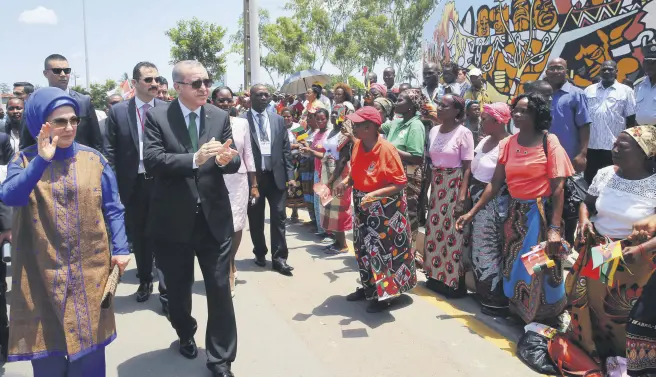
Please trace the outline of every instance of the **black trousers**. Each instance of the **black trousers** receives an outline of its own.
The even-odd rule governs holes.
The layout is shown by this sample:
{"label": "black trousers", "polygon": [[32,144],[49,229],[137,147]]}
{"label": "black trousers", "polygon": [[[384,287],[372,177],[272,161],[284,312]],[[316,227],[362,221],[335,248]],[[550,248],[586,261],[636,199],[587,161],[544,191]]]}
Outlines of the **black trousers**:
{"label": "black trousers", "polygon": [[228,371],[236,357],[237,341],[237,333],[235,317],[229,281],[230,266],[231,238],[219,241],[212,235],[202,210],[199,208],[195,220],[194,230],[191,240],[187,243],[172,242],[167,240],[155,240],[157,261],[165,276],[168,286],[168,302],[171,323],[180,339],[186,340],[194,336],[198,325],[192,314],[192,290],[194,283],[194,255],[198,260],[203,275],[208,311],[208,317],[205,344],[206,342],[207,364],[209,369],[218,372]]}
{"label": "black trousers", "polygon": [[285,225],[286,215],[285,203],[287,195],[287,191],[278,189],[272,172],[262,172],[257,175],[260,197],[256,203],[248,208],[248,218],[251,237],[254,247],[253,253],[259,257],[264,257],[268,252],[264,233],[265,215],[265,199],[268,201],[270,209],[270,224],[272,259],[281,258],[286,260],[288,256]]}
{"label": "black trousers", "polygon": [[133,193],[129,201],[126,205],[125,213],[127,234],[129,239],[132,244],[138,275],[140,282],[152,282],[153,278],[153,245],[148,238],[145,231],[148,218],[149,204],[152,192],[153,183],[153,179],[146,178],[146,174],[139,174],[137,178]]}
{"label": "black trousers", "polygon": [[584,173],[584,177],[589,186],[591,184],[594,177],[600,169],[613,165],[612,152],[608,150],[588,149],[587,156],[587,161],[586,168]]}
{"label": "black trousers", "polygon": [[7,265],[0,261],[0,361],[6,360],[7,353],[9,329],[6,294],[7,292],[6,275],[7,277]]}

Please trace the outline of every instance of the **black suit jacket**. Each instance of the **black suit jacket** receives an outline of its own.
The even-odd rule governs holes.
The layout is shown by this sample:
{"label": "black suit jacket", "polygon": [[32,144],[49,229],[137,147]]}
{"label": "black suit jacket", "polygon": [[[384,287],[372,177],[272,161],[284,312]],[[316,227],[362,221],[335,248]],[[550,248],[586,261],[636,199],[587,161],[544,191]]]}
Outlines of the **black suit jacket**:
{"label": "black suit jacket", "polygon": [[[9,136],[5,133],[0,133],[0,165],[7,165],[11,160],[14,156],[14,151],[11,145]],[[4,231],[10,229],[12,225],[12,209],[0,202],[0,231]]]}
{"label": "black suit jacket", "polygon": [[[116,174],[120,197],[124,204],[128,203],[132,195],[137,177],[140,157],[139,154],[139,146],[138,127],[141,127],[137,120],[136,109],[136,100],[133,98],[128,101],[124,101],[113,106],[109,112],[108,117],[105,121],[106,141],[105,149],[108,162],[114,170]],[[162,106],[168,106],[168,103],[155,99],[154,108]]]}
{"label": "black suit jacket", "polygon": [[[294,179],[294,172],[291,157],[291,152],[287,129],[286,129],[283,118],[277,114],[268,112],[269,121],[271,132],[271,150],[272,170],[276,184],[280,190],[286,190],[286,182]],[[252,113],[250,110],[241,116],[245,118],[249,121],[251,138],[253,149],[253,154],[255,161],[256,169],[259,174],[262,170],[262,156],[258,138],[253,119]]]}
{"label": "black suit jacket", "polygon": [[[74,91],[70,89],[70,95],[79,103],[81,121],[78,126],[75,140],[79,143],[92,148],[105,155],[103,141],[94,107],[91,103],[91,97]],[[20,140],[20,149],[22,150],[27,147],[35,144],[35,140],[30,133],[27,127],[23,123]]]}
{"label": "black suit jacket", "polygon": [[[144,149],[144,162],[147,172],[155,178],[150,207],[149,219],[146,230],[148,235],[175,242],[190,242],[193,233],[198,199],[200,199],[204,215],[213,235],[219,242],[231,237],[234,230],[230,202],[223,175],[236,173],[240,167],[241,161],[238,155],[224,167],[219,167],[212,158],[197,169],[193,169],[193,159],[194,153],[185,120],[178,100],[174,100],[169,106],[157,106],[148,112],[145,128]],[[232,132],[228,113],[212,105],[203,105],[200,118],[199,147],[213,138],[223,143],[232,138]]]}

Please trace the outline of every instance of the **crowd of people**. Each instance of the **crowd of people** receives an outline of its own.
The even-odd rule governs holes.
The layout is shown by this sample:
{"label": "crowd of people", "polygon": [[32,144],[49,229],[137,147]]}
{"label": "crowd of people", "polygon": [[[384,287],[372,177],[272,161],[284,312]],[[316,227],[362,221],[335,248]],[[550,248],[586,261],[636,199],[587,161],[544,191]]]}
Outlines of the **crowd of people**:
{"label": "crowd of people", "polygon": [[[0,158],[7,170],[0,192],[0,241],[13,244],[11,316],[6,317],[6,266],[0,262],[0,349],[8,361],[31,360],[35,376],[105,376],[104,349],[116,336],[112,303],[104,300],[104,289],[113,265],[124,271],[133,252],[140,284],[134,297],[139,303],[150,299],[156,274],[162,311],[177,334],[180,354],[189,359],[197,357],[196,321],[191,314],[194,257],[198,258],[207,291],[208,321],[205,342],[208,368],[214,376],[230,377],[237,347],[237,329],[232,301],[237,289],[235,259],[248,221],[255,264],[265,268],[270,250],[272,270],[292,277],[285,227],[302,224],[331,255],[351,252],[346,234],[351,231],[360,278],[359,286],[344,298],[349,301],[367,300],[370,314],[383,311],[418,284],[418,271],[425,273],[427,287],[452,300],[474,293],[483,314],[545,324],[565,334],[604,370],[607,357],[624,357],[631,377],[656,374],[656,292],[656,238],[656,163],[656,44],[643,47],[645,77],[630,87],[618,82],[616,62],[604,62],[597,83],[580,90],[568,80],[567,62],[559,57],[548,61],[544,79],[524,83],[520,94],[508,103],[490,101],[480,68],[465,69],[449,62],[425,64],[422,89],[397,83],[393,68],[385,68],[382,85],[370,72],[366,94],[359,100],[346,83],[328,89],[316,82],[303,93],[272,93],[260,83],[237,95],[228,87],[215,88],[205,68],[195,60],[176,63],[172,76],[177,98],[169,98],[168,84],[153,63],[139,62],[131,73],[135,97],[108,96],[106,113],[94,110],[89,97],[68,89],[71,69],[63,55],[47,56],[43,69],[50,86],[35,91],[30,83],[17,82],[4,119],[5,133],[0,133]],[[605,282],[592,270],[593,248],[621,241],[622,256]],[[552,263],[538,271],[527,269],[524,257],[541,244]],[[270,207],[270,249],[265,239],[265,205]],[[577,250],[577,262],[566,272],[565,261]],[[300,209],[306,210],[311,221],[301,224]],[[418,245],[420,226],[426,227],[422,243]]]}

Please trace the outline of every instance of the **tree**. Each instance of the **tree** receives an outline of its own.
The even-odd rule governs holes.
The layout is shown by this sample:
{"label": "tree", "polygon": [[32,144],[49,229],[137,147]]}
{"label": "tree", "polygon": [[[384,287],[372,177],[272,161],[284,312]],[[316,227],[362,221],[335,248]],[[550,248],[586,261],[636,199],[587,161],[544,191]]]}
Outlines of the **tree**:
{"label": "tree", "polygon": [[346,26],[352,31],[352,35],[359,43],[362,56],[362,62],[372,71],[378,61],[382,58],[395,54],[400,45],[399,37],[394,26],[385,14],[371,15],[368,9],[361,9],[353,16],[352,23]]}
{"label": "tree", "polygon": [[0,93],[2,94],[6,94],[11,93],[11,87],[6,83],[0,83]]}
{"label": "tree", "polygon": [[351,73],[359,67],[363,60],[360,49],[360,45],[358,44],[353,36],[353,31],[349,27],[335,35],[334,38],[335,48],[332,56],[331,61],[340,71],[342,80],[347,80]]}
{"label": "tree", "polygon": [[224,46],[222,41],[227,31],[226,29],[219,25],[202,21],[194,17],[191,21],[183,20],[178,21],[177,26],[166,31],[165,34],[170,38],[172,43],[171,52],[171,65],[183,60],[197,60],[207,69],[211,78],[219,80],[226,70],[226,53],[223,52]]}
{"label": "tree", "polygon": [[83,87],[79,85],[76,85],[70,88],[70,89],[76,92],[86,95],[90,95],[90,93]]}
{"label": "tree", "polygon": [[103,84],[95,83],[90,84],[90,92],[88,93],[91,97],[91,101],[95,109],[102,110],[106,108],[107,104],[108,92],[113,90],[118,86],[115,80],[107,79]]}

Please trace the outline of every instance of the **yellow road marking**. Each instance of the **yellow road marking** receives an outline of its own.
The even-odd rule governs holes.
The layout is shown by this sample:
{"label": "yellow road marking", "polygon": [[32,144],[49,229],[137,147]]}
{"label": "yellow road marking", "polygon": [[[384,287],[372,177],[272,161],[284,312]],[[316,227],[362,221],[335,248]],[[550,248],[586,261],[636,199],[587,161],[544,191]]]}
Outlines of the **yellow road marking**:
{"label": "yellow road marking", "polygon": [[[415,295],[439,309],[450,317],[464,325],[482,338],[490,342],[503,351],[510,354],[512,357],[516,357],[516,343],[510,340],[481,321],[477,319],[470,313],[459,309],[455,307],[447,300],[443,298],[436,293],[418,284],[410,293]],[[352,241],[347,239],[350,253],[354,255],[354,249]],[[303,217],[303,220],[309,221],[309,216],[299,214],[299,218]],[[291,210],[287,209],[288,215],[291,215]]]}

